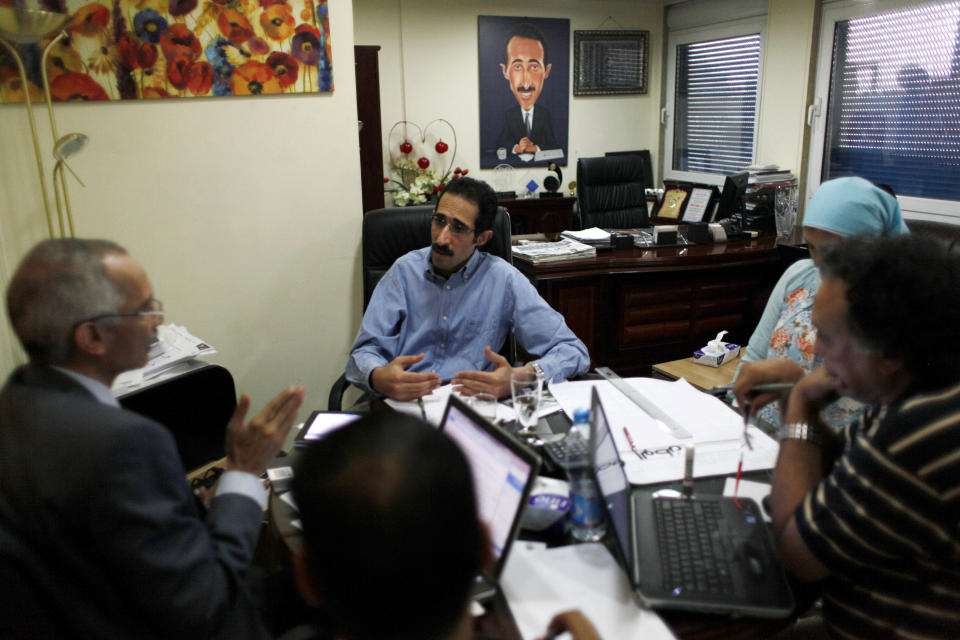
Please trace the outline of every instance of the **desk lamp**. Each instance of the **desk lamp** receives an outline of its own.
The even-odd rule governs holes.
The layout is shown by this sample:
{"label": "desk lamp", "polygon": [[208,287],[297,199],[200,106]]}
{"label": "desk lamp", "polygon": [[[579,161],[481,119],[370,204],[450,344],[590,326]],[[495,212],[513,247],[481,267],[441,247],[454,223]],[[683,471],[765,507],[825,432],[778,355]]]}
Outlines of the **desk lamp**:
{"label": "desk lamp", "polygon": [[[62,28],[71,16],[67,14],[24,8],[20,6],[1,6],[0,11],[0,43],[11,55],[17,65],[22,85],[37,165],[43,202],[50,236],[55,236],[45,181],[45,174],[29,89],[29,82],[19,53],[12,43],[19,44],[28,44],[37,43]],[[44,50],[41,66],[43,67],[45,93],[52,127],[56,138],[55,128],[46,77],[45,65],[46,55],[52,45],[66,34],[62,33],[51,41]]]}

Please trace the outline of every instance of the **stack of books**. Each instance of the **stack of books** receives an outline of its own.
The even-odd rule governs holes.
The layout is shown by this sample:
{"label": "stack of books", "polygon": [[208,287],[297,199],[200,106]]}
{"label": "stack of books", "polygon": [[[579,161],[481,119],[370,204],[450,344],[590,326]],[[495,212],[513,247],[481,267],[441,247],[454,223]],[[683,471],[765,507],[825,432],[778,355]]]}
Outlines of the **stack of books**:
{"label": "stack of books", "polygon": [[596,257],[596,248],[592,246],[566,238],[554,242],[529,242],[513,246],[512,251],[513,257],[533,264],[574,259],[591,258]]}

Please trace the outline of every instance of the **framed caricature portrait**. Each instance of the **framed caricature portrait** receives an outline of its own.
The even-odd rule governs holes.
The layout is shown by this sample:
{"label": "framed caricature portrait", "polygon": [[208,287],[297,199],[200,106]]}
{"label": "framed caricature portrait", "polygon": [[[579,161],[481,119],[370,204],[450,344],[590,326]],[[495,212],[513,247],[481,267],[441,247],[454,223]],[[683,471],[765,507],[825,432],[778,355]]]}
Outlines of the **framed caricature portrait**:
{"label": "framed caricature portrait", "polygon": [[505,164],[517,167],[545,167],[552,163],[567,167],[569,107],[569,45],[570,21],[566,19],[507,16],[478,16],[478,42],[480,114],[480,168],[492,168]]}

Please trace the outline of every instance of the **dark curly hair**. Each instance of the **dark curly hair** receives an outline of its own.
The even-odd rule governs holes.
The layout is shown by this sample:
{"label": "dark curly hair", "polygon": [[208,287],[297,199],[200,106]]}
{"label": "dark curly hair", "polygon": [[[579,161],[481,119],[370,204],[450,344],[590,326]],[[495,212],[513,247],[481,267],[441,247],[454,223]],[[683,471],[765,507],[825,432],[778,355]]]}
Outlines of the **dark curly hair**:
{"label": "dark curly hair", "polygon": [[824,247],[818,264],[824,279],[835,278],[845,282],[848,307],[848,326],[853,337],[863,346],[900,362],[918,391],[934,390],[960,380],[960,365],[956,345],[960,336],[960,255],[948,252],[946,248],[920,236],[901,236],[886,238],[870,238],[853,236]]}

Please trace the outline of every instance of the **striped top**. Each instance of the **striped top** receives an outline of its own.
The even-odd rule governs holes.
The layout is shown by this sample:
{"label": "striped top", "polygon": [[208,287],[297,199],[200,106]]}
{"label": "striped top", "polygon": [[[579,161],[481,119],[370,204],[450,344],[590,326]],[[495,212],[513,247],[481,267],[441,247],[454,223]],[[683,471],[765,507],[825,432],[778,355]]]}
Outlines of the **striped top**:
{"label": "striped top", "polygon": [[823,582],[824,616],[833,634],[845,638],[960,638],[960,396],[960,384],[934,393],[910,396],[894,404],[875,408],[842,432],[843,450],[829,475],[806,497],[795,513],[799,531],[809,549],[832,574]]}

